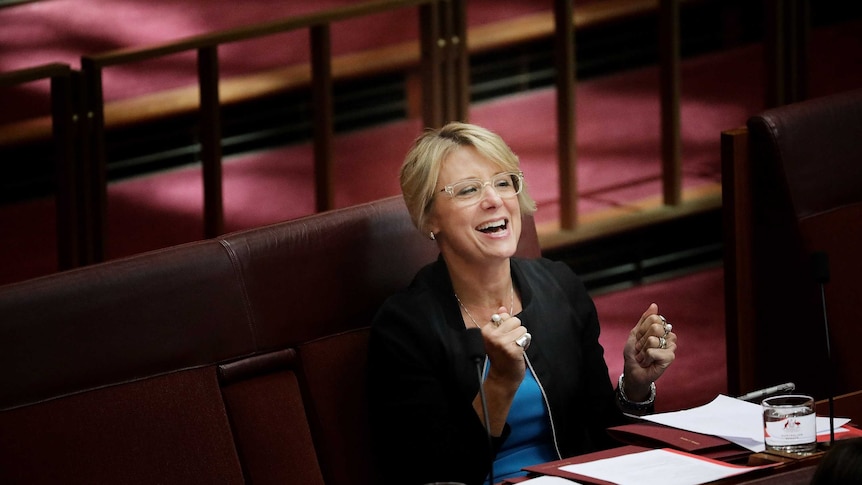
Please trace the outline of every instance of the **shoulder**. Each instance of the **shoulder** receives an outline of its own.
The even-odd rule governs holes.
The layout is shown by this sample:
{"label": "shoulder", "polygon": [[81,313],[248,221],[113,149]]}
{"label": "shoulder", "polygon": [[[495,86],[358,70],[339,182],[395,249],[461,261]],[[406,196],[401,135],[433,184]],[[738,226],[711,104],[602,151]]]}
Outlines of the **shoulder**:
{"label": "shoulder", "polygon": [[372,333],[398,334],[405,338],[423,339],[436,325],[442,325],[445,320],[445,316],[441,298],[443,291],[439,282],[441,269],[439,262],[434,262],[420,269],[408,287],[404,288],[389,296],[379,308],[372,322]]}
{"label": "shoulder", "polygon": [[581,280],[573,270],[565,263],[561,261],[556,261],[545,258],[527,259],[513,258],[513,264],[515,268],[525,279],[528,284],[535,285],[546,285],[551,284],[559,286],[565,292],[569,294],[574,291],[585,291],[584,286]]}

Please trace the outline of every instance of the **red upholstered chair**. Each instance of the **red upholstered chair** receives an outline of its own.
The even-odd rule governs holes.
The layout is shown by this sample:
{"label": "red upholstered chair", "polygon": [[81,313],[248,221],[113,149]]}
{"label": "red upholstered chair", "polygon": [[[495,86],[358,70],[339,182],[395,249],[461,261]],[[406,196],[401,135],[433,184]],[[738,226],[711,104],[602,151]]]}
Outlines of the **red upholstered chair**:
{"label": "red upholstered chair", "polygon": [[323,485],[324,481],[314,448],[297,376],[294,370],[296,363],[296,352],[293,348],[259,355],[219,365],[219,377],[226,409],[231,426],[237,451],[247,482],[255,484],[272,484]]}
{"label": "red upholstered chair", "polygon": [[[368,428],[365,378],[370,315],[364,326],[326,336],[303,343],[298,346],[299,376],[316,450],[327,485],[367,485],[376,483],[370,451],[370,433]],[[398,207],[396,211],[386,210],[380,212],[387,215],[387,220],[365,225],[362,230],[371,233],[382,231],[385,235],[379,244],[354,245],[349,258],[359,258],[364,264],[350,266],[357,280],[363,282],[364,290],[376,295],[392,278],[401,279],[404,286],[414,274],[393,275],[385,269],[387,262],[399,261],[404,251],[417,251],[416,247],[424,248],[424,261],[429,262],[436,258],[436,245],[427,240],[423,240],[411,223],[401,201],[394,198],[375,203],[379,207]],[[524,257],[537,257],[541,255],[533,217],[525,217],[517,255]],[[335,293],[327,296],[335,306],[345,306],[352,295]],[[416,266],[423,258],[411,254],[409,258]],[[408,265],[398,263],[393,266],[402,269]],[[345,326],[356,325],[357,322],[346,322]]]}
{"label": "red upholstered chair", "polygon": [[[834,374],[834,393],[841,394],[862,389],[862,352],[857,351],[862,335],[862,251],[862,89],[768,110],[748,120],[747,129],[723,133],[724,201],[726,211],[728,354],[730,392],[743,392],[788,381],[796,382],[798,390],[822,399],[829,393],[827,376]],[[834,368],[827,361],[820,287],[812,273],[811,254],[824,251],[830,260],[831,280],[824,286]]]}

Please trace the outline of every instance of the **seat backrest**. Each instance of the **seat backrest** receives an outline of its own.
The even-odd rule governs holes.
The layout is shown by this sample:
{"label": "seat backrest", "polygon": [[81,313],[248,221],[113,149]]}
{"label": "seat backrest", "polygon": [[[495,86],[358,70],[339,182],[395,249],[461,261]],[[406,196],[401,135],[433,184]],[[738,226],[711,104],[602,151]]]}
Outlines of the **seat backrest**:
{"label": "seat backrest", "polygon": [[0,482],[7,484],[76,484],[117,483],[146,485],[156,483],[213,483],[244,484],[240,462],[235,450],[230,427],[221,398],[215,368],[208,366],[119,384],[0,412]]}
{"label": "seat backrest", "polygon": [[234,297],[240,286],[231,264],[218,244],[210,241],[172,248],[110,263],[77,269],[0,288],[0,402],[0,483],[242,483],[243,478],[216,375],[215,362],[254,351],[242,300]]}
{"label": "seat backrest", "polygon": [[[378,308],[388,296],[407,286],[420,267],[435,260],[438,254],[437,245],[413,226],[402,198],[397,196],[307,217],[263,228],[226,235],[221,240],[242,275],[257,342],[265,350],[283,348],[329,335],[367,326]],[[521,239],[517,255],[525,257],[538,257],[541,253],[533,217],[524,217]]]}
{"label": "seat backrest", "polygon": [[[261,282],[277,293],[282,292],[301,304],[289,306],[272,301],[260,306],[258,322],[270,319],[273,334],[278,331],[279,323],[290,326],[294,335],[301,326],[304,341],[297,346],[299,376],[314,440],[326,483],[330,485],[359,485],[376,483],[370,454],[365,381],[368,331],[373,315],[386,297],[407,286],[420,267],[434,260],[438,255],[437,245],[419,232],[412,224],[401,196],[304,219],[302,230],[285,233],[290,240],[269,241],[258,239],[232,243],[255,253],[258,246],[279,245],[285,248],[303,248],[297,252],[287,249],[255,268],[255,274],[262,277]],[[517,255],[528,258],[541,256],[533,217],[525,217]],[[303,279],[285,278],[285,274],[308,275]],[[320,256],[305,259],[310,252]]]}
{"label": "seat backrest", "polygon": [[259,355],[219,365],[218,369],[223,395],[237,450],[247,482],[257,484],[323,485],[324,481],[313,442],[296,373],[296,352],[293,348]]}
{"label": "seat backrest", "polygon": [[[368,443],[364,406],[364,360],[367,326],[386,297],[408,285],[419,268],[437,258],[437,246],[413,228],[401,197],[391,198],[121,259],[0,287],[0,412],[0,483],[299,483],[372,483],[373,471],[360,458]],[[534,220],[526,217],[518,255],[529,257],[540,255]],[[356,406],[343,412],[339,407],[348,401]]]}
{"label": "seat backrest", "polygon": [[[735,347],[737,361],[728,363],[729,371],[742,361],[738,376],[729,376],[729,382],[742,382],[746,387],[730,391],[745,391],[789,381],[796,382],[798,390],[824,398],[829,393],[827,376],[835,375],[833,393],[844,393],[862,389],[862,375],[855,371],[862,366],[862,355],[851,345],[862,337],[858,322],[862,317],[858,277],[862,272],[862,132],[862,89],[768,110],[748,120],[746,137],[747,149],[737,147],[735,161],[726,156],[722,164],[734,167],[723,180],[727,186],[725,206],[737,224],[726,224],[726,242],[738,250],[727,262],[731,270],[728,291],[728,327],[738,333],[727,342]],[[834,366],[828,362],[820,288],[810,265],[815,251],[829,255],[831,279],[824,287]],[[750,295],[743,295],[738,289],[748,287]],[[725,156],[735,151],[725,150]]]}
{"label": "seat backrest", "polygon": [[366,368],[369,326],[304,343],[298,349],[301,371],[300,375],[309,414],[309,419],[327,485],[369,485],[377,483],[370,452],[370,437],[366,393]]}

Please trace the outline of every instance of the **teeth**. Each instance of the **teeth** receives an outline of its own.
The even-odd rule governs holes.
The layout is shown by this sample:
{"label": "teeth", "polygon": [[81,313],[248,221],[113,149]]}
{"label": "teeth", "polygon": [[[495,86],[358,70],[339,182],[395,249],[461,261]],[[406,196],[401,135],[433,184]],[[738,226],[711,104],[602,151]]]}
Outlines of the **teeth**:
{"label": "teeth", "polygon": [[496,221],[487,223],[479,226],[477,230],[481,231],[485,231],[490,229],[499,228],[505,227],[506,221],[504,219]]}

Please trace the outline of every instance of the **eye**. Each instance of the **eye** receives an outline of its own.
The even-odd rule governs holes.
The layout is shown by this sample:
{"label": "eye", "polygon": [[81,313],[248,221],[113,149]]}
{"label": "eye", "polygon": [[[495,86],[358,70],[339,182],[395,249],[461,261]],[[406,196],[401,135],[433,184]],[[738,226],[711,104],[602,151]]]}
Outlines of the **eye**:
{"label": "eye", "polygon": [[506,175],[498,178],[495,183],[495,187],[500,188],[507,188],[511,187],[513,183],[511,177],[512,176]]}
{"label": "eye", "polygon": [[455,196],[460,197],[468,197],[474,195],[479,189],[479,185],[474,182],[468,182],[454,186],[455,192]]}

